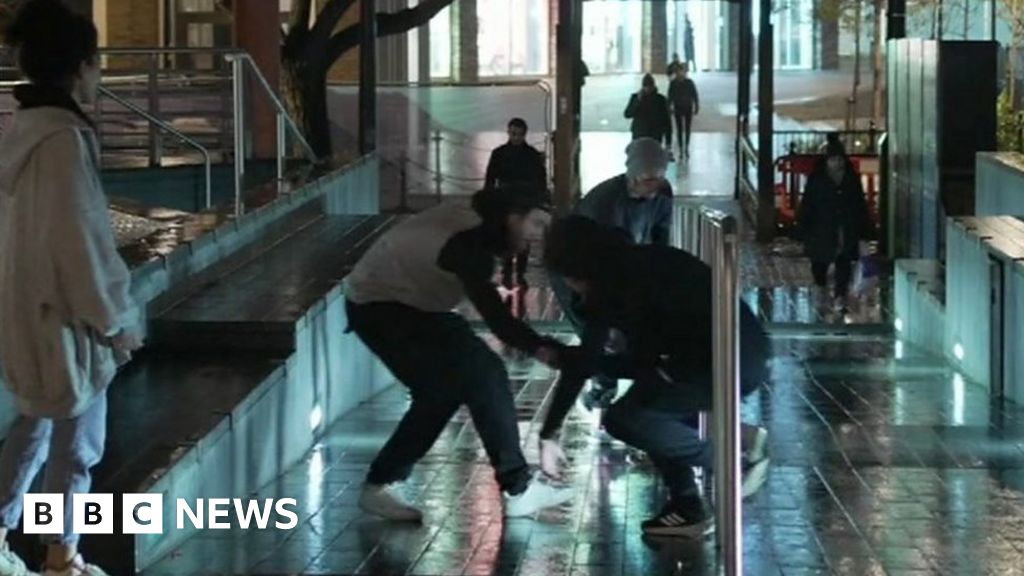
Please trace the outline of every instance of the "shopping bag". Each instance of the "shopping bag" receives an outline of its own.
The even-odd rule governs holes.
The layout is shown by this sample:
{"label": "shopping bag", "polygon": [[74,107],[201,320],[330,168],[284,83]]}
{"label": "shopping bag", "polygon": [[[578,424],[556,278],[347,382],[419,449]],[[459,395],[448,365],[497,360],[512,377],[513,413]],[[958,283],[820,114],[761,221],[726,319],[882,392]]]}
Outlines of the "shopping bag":
{"label": "shopping bag", "polygon": [[877,261],[873,255],[866,254],[861,256],[855,265],[854,276],[854,280],[852,288],[854,294],[861,296],[869,294],[877,288],[879,279],[879,273]]}

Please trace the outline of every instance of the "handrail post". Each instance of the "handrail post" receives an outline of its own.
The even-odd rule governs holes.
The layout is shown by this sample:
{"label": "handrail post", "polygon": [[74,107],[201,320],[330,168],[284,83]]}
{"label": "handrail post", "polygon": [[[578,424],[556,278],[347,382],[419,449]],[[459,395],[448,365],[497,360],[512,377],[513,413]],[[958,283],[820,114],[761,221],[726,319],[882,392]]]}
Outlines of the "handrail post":
{"label": "handrail post", "polygon": [[441,133],[438,129],[433,137],[434,145],[434,175],[435,191],[437,202],[441,204],[443,197],[442,191],[441,158],[441,146],[442,138]]}
{"label": "handrail post", "polygon": [[235,216],[239,217],[244,213],[243,194],[245,163],[245,136],[244,103],[244,60],[238,56],[231,57],[233,95],[234,171]]}
{"label": "handrail post", "polygon": [[276,116],[277,164],[277,178],[278,182],[284,182],[286,151],[286,126],[283,113],[279,112]]}
{"label": "handrail post", "polygon": [[[157,74],[157,69],[158,63],[155,54],[151,54],[148,59],[147,92],[148,112],[155,117],[159,116],[159,84]],[[160,130],[154,125],[150,123],[149,128],[149,133],[150,145],[149,149],[150,161],[150,166],[154,167],[158,167],[162,165],[162,143]]]}
{"label": "handrail post", "polygon": [[712,271],[713,401],[717,531],[721,563],[727,576],[739,576],[743,575],[742,510],[740,448],[739,329],[738,259],[738,237],[735,217],[709,210],[704,213],[705,224],[713,231],[708,235],[712,243],[710,266]]}

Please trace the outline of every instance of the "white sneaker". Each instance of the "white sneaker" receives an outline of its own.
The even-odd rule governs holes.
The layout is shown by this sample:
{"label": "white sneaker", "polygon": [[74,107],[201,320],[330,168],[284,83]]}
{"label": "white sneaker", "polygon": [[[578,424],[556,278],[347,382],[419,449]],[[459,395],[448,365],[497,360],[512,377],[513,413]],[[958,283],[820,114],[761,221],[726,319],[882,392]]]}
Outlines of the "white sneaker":
{"label": "white sneaker", "polygon": [[525,492],[515,495],[504,494],[504,517],[522,517],[531,516],[540,510],[561,505],[571,500],[575,492],[570,488],[559,488],[548,484],[535,477],[529,484]]}
{"label": "white sneaker", "polygon": [[407,502],[399,495],[390,490],[387,485],[377,485],[366,483],[363,487],[358,505],[363,511],[389,520],[411,522],[422,522],[422,512]]}
{"label": "white sneaker", "polygon": [[746,499],[756,494],[763,486],[766,480],[770,464],[770,460],[766,457],[758,461],[746,465],[743,471],[741,488],[742,498]]}
{"label": "white sneaker", "polygon": [[8,543],[4,542],[0,549],[0,576],[36,576],[36,573],[30,571],[22,559],[10,549]]}
{"label": "white sneaker", "polygon": [[765,428],[756,426],[747,425],[743,425],[742,434],[742,449],[744,458],[750,463],[756,463],[768,457],[767,451],[768,432]]}
{"label": "white sneaker", "polygon": [[79,553],[63,570],[47,568],[43,571],[43,576],[109,576],[106,572],[97,566],[86,563]]}

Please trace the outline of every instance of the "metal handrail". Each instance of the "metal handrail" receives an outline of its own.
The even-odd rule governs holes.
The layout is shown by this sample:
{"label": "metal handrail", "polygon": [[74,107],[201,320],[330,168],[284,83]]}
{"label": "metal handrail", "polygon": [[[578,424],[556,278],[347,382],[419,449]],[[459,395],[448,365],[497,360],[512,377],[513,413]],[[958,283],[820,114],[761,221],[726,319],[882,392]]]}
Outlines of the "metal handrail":
{"label": "metal handrail", "polygon": [[167,123],[127,100],[119,96],[103,86],[98,86],[99,93],[117,103],[141,117],[151,124],[173,135],[183,142],[199,151],[203,155],[205,174],[205,208],[209,209],[212,204],[212,164],[210,152],[199,143]]}
{"label": "metal handrail", "polygon": [[249,54],[244,52],[238,52],[233,54],[229,54],[226,58],[230,62],[239,57],[246,62],[261,86],[288,128],[292,131],[293,135],[303,148],[309,160],[314,163],[319,160],[316,154],[303,135],[301,131],[290,116],[287,109],[277,96],[267,80]]}
{"label": "metal handrail", "polygon": [[727,576],[739,576],[743,574],[743,563],[740,424],[739,335],[739,237],[736,217],[704,207],[701,212],[701,227],[708,232],[704,235],[708,243],[704,252],[712,271],[712,308],[713,412],[715,465],[716,521],[719,551],[722,555],[724,571]]}

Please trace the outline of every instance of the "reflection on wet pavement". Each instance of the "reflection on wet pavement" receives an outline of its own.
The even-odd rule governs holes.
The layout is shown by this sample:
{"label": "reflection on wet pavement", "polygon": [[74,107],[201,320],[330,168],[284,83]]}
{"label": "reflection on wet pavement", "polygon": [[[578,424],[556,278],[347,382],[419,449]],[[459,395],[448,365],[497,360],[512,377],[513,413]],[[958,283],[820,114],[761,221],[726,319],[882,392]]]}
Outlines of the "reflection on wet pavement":
{"label": "reflection on wet pavement", "polygon": [[[744,419],[763,422],[770,431],[773,468],[765,489],[745,506],[745,555],[748,574],[1015,574],[1024,566],[1024,457],[1024,409],[991,404],[986,391],[969,383],[939,361],[903,349],[887,338],[828,340],[777,338],[772,383],[747,400]],[[153,570],[152,574],[234,573],[599,575],[714,574],[717,566],[713,542],[642,538],[638,523],[659,509],[664,493],[650,467],[617,442],[605,442],[597,433],[597,416],[578,407],[567,424],[563,441],[572,461],[578,498],[566,508],[542,514],[538,519],[501,521],[499,492],[467,413],[461,411],[401,490],[425,509],[425,524],[417,527],[391,525],[363,515],[356,506],[359,486],[372,458],[404,411],[406,394],[395,386],[347,416],[329,432],[305,462],[259,493],[260,497],[297,497],[303,521],[295,531],[234,532],[193,540]],[[529,362],[513,362],[511,367],[528,460],[536,462],[534,413],[551,390],[551,373]]]}

